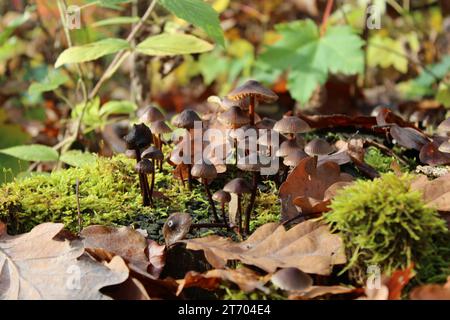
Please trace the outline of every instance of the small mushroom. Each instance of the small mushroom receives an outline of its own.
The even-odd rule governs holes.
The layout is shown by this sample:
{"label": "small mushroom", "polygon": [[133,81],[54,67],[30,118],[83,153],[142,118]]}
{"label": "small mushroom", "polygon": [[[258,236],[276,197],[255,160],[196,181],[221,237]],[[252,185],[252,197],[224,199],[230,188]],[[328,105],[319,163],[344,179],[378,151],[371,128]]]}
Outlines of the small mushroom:
{"label": "small mushroom", "polygon": [[217,177],[217,173],[216,169],[214,165],[203,162],[198,164],[194,164],[191,170],[191,175],[196,178],[200,178],[205,187],[206,192],[212,209],[215,221],[219,223],[219,220],[214,203],[212,197],[208,184],[208,182],[216,178]]}
{"label": "small mushroom", "polygon": [[283,163],[285,166],[292,167],[296,167],[300,161],[308,156],[303,150],[299,149],[290,153],[283,159]]}
{"label": "small mushroom", "polygon": [[[172,124],[177,127],[179,128],[183,128],[190,132],[195,127],[195,123],[198,121],[202,121],[198,114],[194,111],[190,109],[186,109],[172,119]],[[191,163],[187,163],[188,169],[188,187],[190,191],[192,187],[192,180],[191,171],[192,165]]]}
{"label": "small mushroom", "polygon": [[148,106],[150,107],[147,107],[139,118],[141,122],[146,124],[149,125],[154,122],[157,121],[161,121],[165,120],[165,116],[163,114],[157,107],[153,106]]}
{"label": "small mushroom", "polygon": [[437,128],[436,130],[439,135],[446,137],[450,136],[450,118],[447,118],[447,119],[440,123]]}
{"label": "small mushroom", "polygon": [[163,154],[160,150],[153,146],[150,146],[142,152],[142,158],[147,159],[152,159],[152,168],[153,166],[151,184],[149,192],[150,202],[153,202],[153,196],[155,181],[155,162],[158,161],[162,162],[164,158]]}
{"label": "small mushroom", "polygon": [[[150,129],[144,124],[135,124],[130,131],[124,138],[128,150],[134,150],[135,154],[135,159],[138,164],[141,160],[141,150],[152,144],[153,140],[152,133]],[[150,205],[150,196],[148,193],[148,188],[144,188],[148,183],[147,176],[139,173],[139,177],[141,189],[141,191],[143,198],[143,205],[146,206]]]}
{"label": "small mushroom", "polygon": [[276,121],[270,118],[264,117],[264,118],[256,123],[256,128],[261,129],[272,130],[276,122]]}
{"label": "small mushroom", "polygon": [[277,287],[283,290],[290,291],[301,291],[305,290],[309,288],[313,285],[313,281],[311,277],[307,274],[297,268],[289,267],[291,268],[287,268],[281,269],[274,273],[271,278],[271,282]]}
{"label": "small mushroom", "polygon": [[450,153],[450,140],[448,140],[446,141],[441,144],[440,145],[438,149],[441,152],[446,153]]}
{"label": "small mushroom", "polygon": [[318,138],[316,138],[312,140],[305,146],[304,150],[308,155],[313,157],[314,156],[327,155],[333,152],[334,150],[333,146],[326,141],[326,140]]}
{"label": "small mushroom", "polygon": [[168,125],[163,121],[161,120],[157,120],[159,121],[152,122],[150,128],[153,133],[154,134],[155,134],[157,139],[156,144],[159,149],[162,150],[162,144],[161,135],[164,134],[172,132],[172,131]]}
{"label": "small mushroom", "polygon": [[283,118],[275,123],[273,130],[283,134],[287,134],[290,139],[294,139],[295,135],[299,133],[302,133],[307,132],[311,130],[310,126],[303,120],[298,117],[294,116],[283,116]]}
{"label": "small mushroom", "polygon": [[231,200],[231,195],[227,192],[223,190],[219,190],[212,195],[213,200],[214,200],[220,203],[223,217],[224,223],[228,226],[225,209],[225,204],[230,202]]}
{"label": "small mushroom", "polygon": [[234,101],[238,101],[246,98],[250,98],[249,109],[249,115],[250,125],[254,126],[255,122],[255,110],[258,102],[272,103],[276,101],[278,97],[275,93],[263,86],[257,81],[253,80],[249,80],[241,86],[238,87],[229,93],[227,97]]}
{"label": "small mushroom", "polygon": [[229,182],[224,186],[223,190],[227,192],[236,194],[238,198],[238,207],[237,211],[238,219],[238,232],[240,232],[242,228],[242,195],[251,193],[252,188],[251,187],[248,183],[247,181],[242,178],[235,178]]}
{"label": "small mushroom", "polygon": [[291,153],[296,151],[301,150],[301,146],[298,144],[298,140],[296,139],[292,139],[294,140],[287,140],[281,143],[280,147],[279,148],[276,152],[276,156],[281,157],[285,157],[289,155]]}
{"label": "small mushroom", "polygon": [[146,177],[146,179],[144,179],[140,180],[141,186],[140,184],[141,190],[145,190],[145,195],[146,193],[149,197],[149,205],[153,205],[152,193],[150,189],[149,188],[147,176],[151,173],[153,177],[154,175],[154,163],[148,159],[143,159],[137,163],[135,167],[135,171],[140,175],[142,175]]}
{"label": "small mushroom", "polygon": [[186,213],[174,213],[169,216],[163,227],[162,231],[166,244],[166,246],[170,246],[176,242],[183,239],[188,233],[191,227],[192,223],[192,219],[190,215]]}
{"label": "small mushroom", "polygon": [[219,115],[218,120],[229,129],[236,129],[241,127],[247,124],[249,124],[249,120],[247,116],[242,110],[241,108],[237,106],[233,106],[228,109],[228,110],[224,112]]}

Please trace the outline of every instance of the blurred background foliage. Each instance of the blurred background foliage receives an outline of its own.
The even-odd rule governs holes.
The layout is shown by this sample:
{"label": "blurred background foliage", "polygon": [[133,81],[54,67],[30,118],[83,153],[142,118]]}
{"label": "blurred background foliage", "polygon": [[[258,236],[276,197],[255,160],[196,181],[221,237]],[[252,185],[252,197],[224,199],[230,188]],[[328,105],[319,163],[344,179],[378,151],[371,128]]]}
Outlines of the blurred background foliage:
{"label": "blurred background foliage", "polygon": [[[205,102],[209,95],[224,96],[237,85],[251,78],[258,79],[281,96],[277,106],[262,106],[261,113],[276,118],[289,111],[326,114],[370,114],[374,107],[384,104],[410,118],[419,111],[423,127],[441,121],[450,105],[450,2],[446,0],[335,0],[243,0],[206,0],[207,4],[219,14],[221,31],[213,26],[214,15],[196,15],[186,11],[174,14],[171,1],[160,0],[138,37],[139,42],[150,36],[165,33],[181,33],[193,35],[216,44],[212,51],[197,54],[155,57],[129,54],[113,76],[88,103],[82,123],[82,136],[65,148],[94,152],[108,156],[122,149],[120,138],[129,118],[136,119],[140,109],[149,104],[156,104],[171,115],[189,106],[204,111],[212,108]],[[76,68],[81,68],[86,86],[91,90],[114,57],[110,55],[80,64],[67,64],[55,70],[55,62],[68,45],[58,6],[61,1],[65,6],[76,5],[81,8],[81,29],[69,30],[72,45],[80,46],[111,38],[125,39],[152,1],[148,0],[60,0],[56,1],[34,0],[14,0],[0,2],[0,149],[31,143],[54,147],[62,144],[84,108],[81,85]],[[0,183],[11,180],[16,174],[27,170],[29,163],[0,153]],[[45,162],[34,165],[43,172],[53,165]],[[380,27],[368,28],[367,20]],[[325,12],[330,3],[330,16]],[[201,0],[189,0],[191,4]]]}

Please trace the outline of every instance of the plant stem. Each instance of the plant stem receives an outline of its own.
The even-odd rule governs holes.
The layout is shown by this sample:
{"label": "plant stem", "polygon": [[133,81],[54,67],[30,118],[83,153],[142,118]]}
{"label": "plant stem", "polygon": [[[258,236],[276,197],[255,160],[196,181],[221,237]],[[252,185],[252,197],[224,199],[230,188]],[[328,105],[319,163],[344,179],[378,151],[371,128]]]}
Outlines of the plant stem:
{"label": "plant stem", "polygon": [[253,126],[254,126],[255,122],[255,113],[256,103],[257,101],[255,96],[251,96],[250,98],[249,111],[250,125]]}
{"label": "plant stem", "polygon": [[[89,98],[91,99],[96,96],[104,82],[110,78],[113,74],[112,70],[116,71],[118,67],[123,61],[122,56],[126,54],[126,50],[121,50],[123,51],[118,52],[104,73],[91,92],[90,91]],[[157,1],[156,0],[152,0],[147,10],[140,20],[132,30],[126,40],[129,43],[131,43],[146,21],[149,17],[155,6]]]}
{"label": "plant stem", "polygon": [[242,228],[242,205],[241,201],[242,201],[241,197],[243,196],[239,195],[238,196],[237,204],[238,206],[237,210],[238,214],[238,220],[237,222],[238,232],[240,235]]}
{"label": "plant stem", "polygon": [[328,0],[327,3],[326,8],[324,13],[320,31],[320,35],[321,37],[325,34],[329,17],[331,13],[332,7],[333,9],[334,0]]}
{"label": "plant stem", "polygon": [[[149,199],[147,188],[148,188],[148,181],[145,174],[138,173],[141,192],[143,199],[143,206],[147,206],[150,204]],[[136,155],[136,160],[137,164],[140,160],[141,162],[141,153],[139,149],[137,149],[139,148],[135,149]]]}
{"label": "plant stem", "polygon": [[155,182],[155,161],[157,160],[153,160],[152,163],[153,167],[153,171],[151,181],[151,185],[149,193],[150,201],[150,202],[153,207],[153,193]]}
{"label": "plant stem", "polygon": [[224,220],[225,225],[229,226],[228,222],[227,221],[225,209],[225,203],[222,202],[221,205],[222,212],[223,218],[223,222]]}

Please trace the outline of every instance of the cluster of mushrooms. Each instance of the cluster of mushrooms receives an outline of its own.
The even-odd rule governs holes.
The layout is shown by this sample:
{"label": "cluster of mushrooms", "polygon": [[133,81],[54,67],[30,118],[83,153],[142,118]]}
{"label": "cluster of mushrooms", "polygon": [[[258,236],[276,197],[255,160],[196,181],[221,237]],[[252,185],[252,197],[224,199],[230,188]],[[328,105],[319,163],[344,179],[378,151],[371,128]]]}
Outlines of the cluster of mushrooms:
{"label": "cluster of mushrooms", "polygon": [[[266,157],[277,157],[282,160],[277,175],[264,177],[268,179],[276,179],[279,184],[285,179],[288,172],[304,158],[310,156],[326,156],[335,151],[333,146],[323,139],[314,139],[306,144],[302,134],[311,130],[308,124],[297,116],[286,114],[280,121],[259,117],[256,111],[260,103],[269,104],[275,102],[279,96],[256,81],[250,80],[235,89],[223,98],[214,96],[207,99],[212,111],[201,116],[189,108],[176,115],[171,122],[173,126],[184,129],[185,134],[179,139],[173,138],[174,147],[170,155],[164,156],[161,147],[163,143],[162,135],[171,131],[162,114],[156,107],[148,107],[140,118],[140,124],[135,124],[125,139],[128,149],[127,154],[137,161],[136,168],[139,178],[144,205],[153,205],[154,174],[159,162],[159,169],[164,158],[170,164],[177,167],[178,176],[183,183],[187,179],[189,191],[196,180],[202,183],[209,201],[215,225],[236,230],[238,234],[250,234],[250,222],[257,194],[258,184],[262,178],[260,173],[264,165],[255,159]],[[223,137],[233,142],[235,155],[233,164],[238,168],[238,177],[226,183],[222,189],[212,194],[209,184],[220,175],[225,173],[229,164],[224,157],[229,155],[215,153],[228,141],[222,141]],[[238,129],[252,129],[264,129],[266,134],[257,137],[256,148],[240,147],[239,139],[245,139],[236,134]],[[213,128],[225,132],[221,139],[196,137],[193,130],[199,122],[202,129]],[[232,200],[237,208],[235,217],[227,217],[225,208]],[[195,144],[200,144],[205,147],[213,145],[209,153],[196,154]],[[245,179],[245,172],[250,172],[253,178],[251,183]],[[221,205],[221,217],[218,215],[214,201]],[[250,197],[244,210],[243,203],[246,193]],[[272,133],[277,134],[277,141],[271,141]],[[172,221],[170,227],[177,228],[177,224]],[[148,175],[153,176],[149,187]],[[183,216],[182,221],[191,221]]]}

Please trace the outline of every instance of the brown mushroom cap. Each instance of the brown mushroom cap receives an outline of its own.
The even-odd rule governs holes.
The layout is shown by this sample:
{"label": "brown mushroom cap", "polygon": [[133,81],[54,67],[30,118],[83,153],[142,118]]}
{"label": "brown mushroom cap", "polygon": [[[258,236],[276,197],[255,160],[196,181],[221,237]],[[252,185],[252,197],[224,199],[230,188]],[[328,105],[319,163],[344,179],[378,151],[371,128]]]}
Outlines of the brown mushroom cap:
{"label": "brown mushroom cap", "polygon": [[250,121],[247,114],[240,108],[237,106],[233,106],[228,109],[228,110],[224,112],[219,115],[218,120],[229,129],[234,129],[239,128],[249,123]]}
{"label": "brown mushroom cap", "polygon": [[293,167],[297,166],[300,161],[308,156],[303,150],[299,149],[288,154],[283,160],[283,164],[290,167]]}
{"label": "brown mushroom cap", "polygon": [[229,93],[227,97],[234,101],[240,100],[250,96],[256,97],[257,100],[268,103],[272,103],[276,101],[278,97],[274,92],[268,89],[261,84],[257,81],[253,80],[249,80],[241,86],[236,88]]}
{"label": "brown mushroom cap", "polygon": [[311,156],[327,155],[333,152],[335,150],[334,149],[326,140],[318,138],[314,138],[316,139],[311,140],[305,147],[304,149],[307,154]]}
{"label": "brown mushroom cap", "polygon": [[163,160],[164,158],[164,156],[162,152],[157,148],[153,146],[150,146],[142,152],[142,158],[148,159],[159,160]]}
{"label": "brown mushroom cap", "polygon": [[164,134],[169,133],[172,131],[168,125],[163,121],[161,120],[157,120],[159,121],[152,122],[150,126],[151,131],[155,134]]}
{"label": "brown mushroom cap", "polygon": [[301,291],[306,289],[312,286],[313,282],[312,278],[307,274],[297,268],[285,268],[280,270],[273,274],[271,278],[271,282],[277,287],[283,290],[292,291]]}
{"label": "brown mushroom cap", "polygon": [[140,174],[151,174],[154,172],[153,169],[153,164],[151,160],[147,159],[142,159],[142,160],[138,162],[135,166],[135,171],[139,173]]}
{"label": "brown mushroom cap", "polygon": [[162,230],[165,240],[167,247],[174,243],[182,239],[186,236],[189,231],[192,224],[192,219],[190,215],[186,213],[172,213],[169,217],[165,223]]}
{"label": "brown mushroom cap", "polygon": [[146,108],[140,117],[140,121],[147,124],[151,124],[153,122],[157,121],[161,121],[165,119],[165,117],[162,113],[157,107],[153,106],[150,106]]}
{"label": "brown mushroom cap", "polygon": [[223,190],[227,192],[236,194],[240,195],[246,193],[251,193],[252,189],[251,185],[245,180],[242,178],[235,178],[229,182],[224,186]]}
{"label": "brown mushroom cap", "polygon": [[441,144],[440,145],[438,149],[441,152],[446,153],[450,153],[450,140],[448,140],[446,141]]}
{"label": "brown mushroom cap", "polygon": [[310,126],[303,120],[298,117],[294,116],[284,116],[282,119],[276,122],[273,128],[275,131],[286,134],[295,134],[300,133],[307,132],[311,130]]}
{"label": "brown mushroom cap", "polygon": [[191,171],[191,175],[196,178],[211,180],[215,179],[217,176],[217,171],[214,165],[212,164],[202,163],[198,163],[200,164],[194,164],[192,167]]}
{"label": "brown mushroom cap", "polygon": [[223,190],[220,190],[216,192],[212,195],[213,200],[214,200],[221,203],[227,203],[231,201],[231,197],[230,193],[227,192]]}
{"label": "brown mushroom cap", "polygon": [[279,148],[276,152],[276,156],[281,157],[285,157],[289,155],[291,153],[296,151],[301,150],[301,147],[296,139],[292,140],[287,140],[281,143]]}
{"label": "brown mushroom cap", "polygon": [[128,134],[124,137],[124,141],[125,141],[128,149],[141,149],[146,147],[153,143],[153,138],[151,130],[143,123],[139,124],[134,124]]}
{"label": "brown mushroom cap", "polygon": [[196,121],[202,121],[198,114],[194,111],[190,109],[185,109],[180,113],[173,118],[172,124],[177,127],[180,128],[189,129],[193,129]]}

